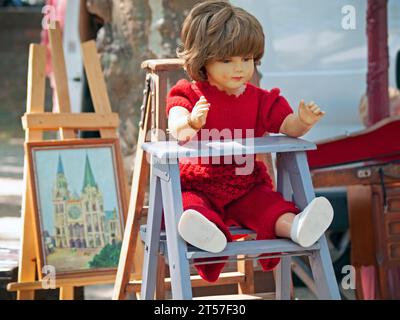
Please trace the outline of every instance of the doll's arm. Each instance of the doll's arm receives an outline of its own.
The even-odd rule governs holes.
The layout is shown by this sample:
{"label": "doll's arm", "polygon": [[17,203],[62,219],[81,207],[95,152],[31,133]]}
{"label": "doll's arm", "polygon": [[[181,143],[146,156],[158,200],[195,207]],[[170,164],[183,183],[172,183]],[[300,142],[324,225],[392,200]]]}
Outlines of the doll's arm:
{"label": "doll's arm", "polygon": [[168,123],[168,127],[171,135],[179,141],[185,141],[189,140],[199,131],[191,127],[188,122],[188,116],[191,113],[185,108],[180,106],[176,106],[171,108],[169,112]]}
{"label": "doll's arm", "polygon": [[302,99],[299,105],[298,115],[293,113],[287,116],[283,122],[280,128],[279,132],[287,135],[293,137],[298,137],[302,136],[310,130],[325,114],[325,112],[321,111],[320,107],[313,102],[311,102],[306,105]]}
{"label": "doll's arm", "polygon": [[169,112],[168,123],[168,127],[170,131],[171,135],[179,141],[187,141],[191,139],[205,124],[209,108],[209,105],[207,101],[204,97],[201,97],[190,113],[186,108],[179,106],[175,106],[171,108]]}

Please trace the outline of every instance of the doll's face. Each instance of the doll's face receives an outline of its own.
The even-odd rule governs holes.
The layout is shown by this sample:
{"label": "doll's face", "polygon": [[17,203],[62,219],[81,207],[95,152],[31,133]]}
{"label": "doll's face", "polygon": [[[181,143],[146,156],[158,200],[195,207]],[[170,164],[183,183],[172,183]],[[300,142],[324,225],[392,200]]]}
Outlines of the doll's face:
{"label": "doll's face", "polygon": [[212,61],[206,64],[205,68],[207,72],[208,80],[211,84],[217,86],[220,90],[224,91],[229,94],[234,94],[238,93],[242,89],[244,84],[248,82],[252,78],[254,71],[254,61],[252,57],[241,57],[237,56],[235,57],[225,58],[224,60],[216,61]]}

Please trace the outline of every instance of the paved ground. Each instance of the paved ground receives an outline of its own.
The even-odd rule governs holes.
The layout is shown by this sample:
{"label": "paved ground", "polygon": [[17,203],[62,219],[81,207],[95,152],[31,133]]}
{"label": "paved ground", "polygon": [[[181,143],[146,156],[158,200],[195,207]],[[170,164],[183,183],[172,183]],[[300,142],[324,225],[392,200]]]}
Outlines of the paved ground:
{"label": "paved ground", "polygon": [[21,205],[21,198],[23,182],[23,142],[19,139],[12,139],[11,141],[0,141],[0,271],[5,271],[17,266],[18,260],[19,243],[21,227],[20,211]]}
{"label": "paved ground", "polygon": [[24,155],[23,146],[23,141],[19,139],[14,139],[9,142],[0,142],[0,217],[19,217],[20,215],[21,197],[23,173],[23,159]]}

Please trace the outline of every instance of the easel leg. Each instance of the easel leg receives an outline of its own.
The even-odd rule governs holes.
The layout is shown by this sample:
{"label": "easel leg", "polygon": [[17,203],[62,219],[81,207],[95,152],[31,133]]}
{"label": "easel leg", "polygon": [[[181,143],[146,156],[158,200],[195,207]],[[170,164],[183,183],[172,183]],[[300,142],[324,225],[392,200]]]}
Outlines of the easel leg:
{"label": "easel leg", "polygon": [[[21,249],[18,273],[18,282],[27,282],[35,280],[36,268],[36,256],[35,241],[32,230],[34,230],[33,213],[31,193],[28,189],[30,182],[30,175],[26,172],[29,171],[27,158],[25,161],[25,165],[24,172],[25,180],[24,184],[25,188],[24,196],[22,204],[23,224],[23,231],[21,239]],[[34,300],[34,290],[17,291],[17,300]]]}
{"label": "easel leg", "polygon": [[59,296],[60,300],[73,300],[74,298],[74,287],[72,286],[63,286],[65,287],[60,287],[60,292]]}
{"label": "easel leg", "polygon": [[[24,186],[21,212],[22,216],[23,229],[21,239],[21,249],[19,261],[18,282],[28,282],[35,281],[36,273],[37,240],[33,231],[35,229],[33,200],[30,188],[31,181],[29,163],[27,155],[25,155],[24,162]],[[44,112],[45,90],[45,75],[46,47],[39,45],[31,44],[29,50],[29,57],[27,99],[27,113]],[[39,141],[43,139],[43,131],[26,129],[25,134],[25,142],[35,141]],[[17,300],[23,300],[34,299],[34,290],[17,291]]]}
{"label": "easel leg", "polygon": [[[139,223],[141,216],[141,211],[143,207],[144,199],[144,191],[147,187],[147,181],[149,173],[149,165],[145,158],[144,151],[139,147],[136,152],[135,168],[134,169],[131,194],[127,219],[121,251],[114,291],[113,299],[116,300],[124,299],[126,295],[125,288],[130,279],[130,275],[132,270],[136,246],[139,233]],[[139,135],[145,134],[144,130]],[[144,143],[144,135],[142,138]]]}
{"label": "easel leg", "polygon": [[[150,110],[149,101],[144,101],[147,106],[144,116],[143,125],[139,131],[133,176],[128,213],[120,256],[114,290],[113,299],[116,300],[124,299],[126,296],[126,286],[129,281],[133,266],[133,262],[136,250],[136,247],[139,234],[139,228],[141,213],[143,207],[145,191],[147,188],[150,167],[143,150],[140,146],[146,141],[146,136],[149,125]],[[135,269],[140,269],[138,265]]]}

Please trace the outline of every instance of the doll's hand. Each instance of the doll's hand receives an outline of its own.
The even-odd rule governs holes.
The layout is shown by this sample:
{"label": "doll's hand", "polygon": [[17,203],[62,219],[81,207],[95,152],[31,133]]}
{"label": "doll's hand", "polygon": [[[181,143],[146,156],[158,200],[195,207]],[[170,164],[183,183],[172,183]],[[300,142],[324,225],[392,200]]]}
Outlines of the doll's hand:
{"label": "doll's hand", "polygon": [[304,99],[300,101],[298,113],[299,118],[302,122],[308,126],[312,126],[320,120],[325,114],[325,112],[321,111],[320,107],[316,104],[313,101],[307,104],[304,103]]}
{"label": "doll's hand", "polygon": [[191,126],[195,128],[200,128],[204,126],[206,122],[206,120],[210,105],[203,95],[200,98],[192,110],[190,117]]}

